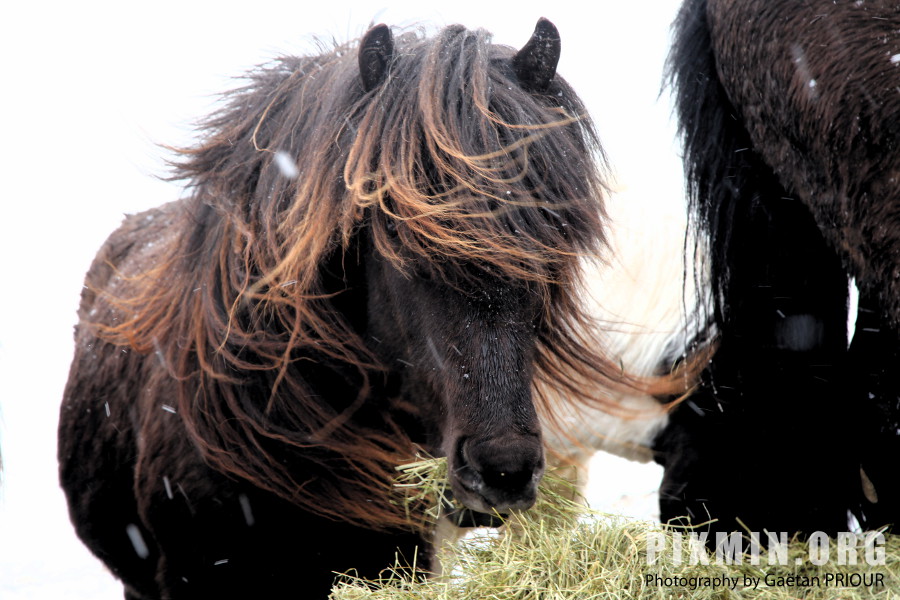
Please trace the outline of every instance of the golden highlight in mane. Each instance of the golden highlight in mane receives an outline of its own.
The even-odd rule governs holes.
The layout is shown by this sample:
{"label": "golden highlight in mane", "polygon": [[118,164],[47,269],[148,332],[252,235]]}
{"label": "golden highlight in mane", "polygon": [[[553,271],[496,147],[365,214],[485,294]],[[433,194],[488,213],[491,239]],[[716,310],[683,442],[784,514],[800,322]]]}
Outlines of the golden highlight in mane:
{"label": "golden highlight in mane", "polygon": [[[187,182],[191,197],[160,209],[177,233],[154,269],[143,264],[121,273],[129,281],[113,300],[131,319],[101,327],[106,338],[158,356],[178,383],[177,409],[206,461],[220,471],[252,482],[318,514],[375,527],[408,526],[407,515],[391,500],[395,465],[414,457],[417,447],[400,422],[416,409],[397,397],[375,398],[371,390],[383,388],[388,373],[344,310],[346,272],[358,261],[360,235],[369,235],[377,253],[411,276],[436,277],[463,290],[480,276],[524,282],[543,299],[543,317],[538,331],[537,378],[576,401],[617,409],[601,390],[626,384],[666,394],[684,387],[683,378],[641,380],[630,378],[601,354],[592,332],[597,326],[583,309],[578,295],[581,257],[599,255],[604,247],[604,159],[595,131],[578,97],[558,75],[542,95],[523,90],[509,64],[515,50],[490,43],[489,34],[453,25],[432,38],[409,34],[400,35],[385,83],[368,92],[361,83],[354,42],[315,56],[282,58],[250,75],[247,86],[227,94],[225,107],[202,125],[205,136],[196,147],[180,151],[175,178]],[[336,406],[317,399],[311,364],[328,365],[332,378],[359,391]],[[334,476],[296,481],[291,465],[300,463]]]}

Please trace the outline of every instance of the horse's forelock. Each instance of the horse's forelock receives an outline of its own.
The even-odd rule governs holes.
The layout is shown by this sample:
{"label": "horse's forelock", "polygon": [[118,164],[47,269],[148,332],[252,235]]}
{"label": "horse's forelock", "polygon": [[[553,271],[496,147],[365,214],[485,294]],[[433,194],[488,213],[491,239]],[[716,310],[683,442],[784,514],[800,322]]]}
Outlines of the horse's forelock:
{"label": "horse's forelock", "polygon": [[393,63],[389,79],[362,113],[359,133],[349,155],[344,174],[351,202],[376,214],[369,224],[380,251],[402,268],[408,255],[436,263],[454,279],[453,267],[475,264],[494,274],[512,279],[552,282],[559,265],[573,263],[579,253],[595,253],[602,242],[602,152],[580,101],[559,77],[546,95],[533,95],[520,86],[509,64],[515,50],[491,44],[489,34],[451,26],[433,40],[416,41],[420,51],[403,53]]}

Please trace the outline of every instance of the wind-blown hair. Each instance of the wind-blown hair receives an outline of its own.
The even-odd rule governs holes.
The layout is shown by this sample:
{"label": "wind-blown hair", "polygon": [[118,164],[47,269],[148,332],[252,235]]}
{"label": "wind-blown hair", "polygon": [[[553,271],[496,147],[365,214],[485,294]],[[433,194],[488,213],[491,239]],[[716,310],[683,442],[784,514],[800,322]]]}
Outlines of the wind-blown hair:
{"label": "wind-blown hair", "polygon": [[[347,282],[368,240],[381,257],[411,276],[437,278],[464,291],[486,278],[521,282],[543,300],[538,330],[537,378],[591,404],[604,403],[601,387],[620,384],[624,377],[598,350],[589,333],[595,325],[579,307],[579,259],[600,254],[604,244],[604,159],[594,128],[580,100],[558,75],[541,94],[524,90],[509,62],[515,50],[490,43],[489,33],[452,26],[432,38],[411,34],[400,36],[384,83],[367,92],[361,81],[354,42],[314,56],[281,58],[249,75],[247,85],[228,94],[223,108],[202,125],[203,138],[196,147],[180,150],[173,178],[185,181],[192,193],[184,203],[167,207],[180,232],[158,267],[127,273],[132,286],[113,301],[133,318],[102,327],[106,338],[145,352],[156,352],[178,384],[177,410],[206,461],[218,470],[250,481],[316,513],[373,527],[399,525],[405,518],[387,494],[396,464],[415,455],[415,439],[400,422],[417,408],[390,393],[386,369],[359,328],[360,315],[347,303]],[[360,391],[356,397],[324,401],[317,390],[335,380]],[[310,468],[330,476],[296,480],[292,472],[310,473]],[[299,460],[306,468],[291,470]]]}

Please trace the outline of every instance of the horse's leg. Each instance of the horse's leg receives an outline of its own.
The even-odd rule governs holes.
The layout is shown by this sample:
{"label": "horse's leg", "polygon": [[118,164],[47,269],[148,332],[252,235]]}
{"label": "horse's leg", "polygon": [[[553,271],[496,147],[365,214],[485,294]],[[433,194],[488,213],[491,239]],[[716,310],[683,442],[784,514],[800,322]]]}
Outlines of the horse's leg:
{"label": "horse's leg", "polygon": [[811,377],[808,385],[778,382],[780,389],[744,389],[740,402],[725,403],[708,387],[689,399],[691,406],[680,407],[657,441],[657,450],[665,470],[659,493],[662,522],[701,525],[710,533],[709,542],[714,543],[714,534],[738,531],[805,533],[823,531],[831,535],[848,529],[848,512],[853,505],[854,482],[858,480],[858,466],[854,466],[853,424],[855,415],[846,414],[845,393],[835,378],[817,383]]}
{"label": "horse's leg", "polygon": [[900,360],[900,344],[896,331],[888,325],[884,310],[874,299],[875,294],[861,291],[856,328],[850,350],[852,391],[848,403],[848,410],[861,413],[862,425],[855,441],[861,448],[859,503],[854,512],[863,528],[870,530],[900,522],[900,482],[896,475],[896,466],[900,456],[900,371],[896,368]]}
{"label": "horse's leg", "polygon": [[749,214],[735,217],[727,302],[730,315],[720,331],[720,346],[705,376],[702,389],[672,412],[670,423],[656,440],[658,461],[666,468],[660,498],[662,518],[689,517],[695,524],[718,519],[709,529],[718,533],[743,530],[784,532],[845,531],[852,500],[852,481],[859,465],[853,465],[852,424],[854,416],[846,407],[846,319],[847,281],[838,258],[826,245],[807,209],[801,203],[778,195],[776,190],[763,190],[750,206]]}

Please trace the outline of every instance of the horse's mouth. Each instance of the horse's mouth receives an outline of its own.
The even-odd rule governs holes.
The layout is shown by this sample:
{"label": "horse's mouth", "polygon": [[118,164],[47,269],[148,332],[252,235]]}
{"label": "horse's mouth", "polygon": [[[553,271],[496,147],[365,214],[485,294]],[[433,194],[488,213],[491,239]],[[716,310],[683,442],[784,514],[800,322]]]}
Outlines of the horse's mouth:
{"label": "horse's mouth", "polygon": [[489,514],[477,511],[465,507],[459,508],[447,505],[444,515],[454,526],[462,528],[498,528],[504,525],[508,514]]}
{"label": "horse's mouth", "polygon": [[489,515],[502,515],[509,512],[519,510],[525,510],[533,506],[536,501],[538,484],[543,472],[537,472],[523,485],[516,485],[506,488],[488,486],[479,475],[467,467],[464,467],[451,476],[451,488],[456,499],[468,509]]}

